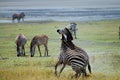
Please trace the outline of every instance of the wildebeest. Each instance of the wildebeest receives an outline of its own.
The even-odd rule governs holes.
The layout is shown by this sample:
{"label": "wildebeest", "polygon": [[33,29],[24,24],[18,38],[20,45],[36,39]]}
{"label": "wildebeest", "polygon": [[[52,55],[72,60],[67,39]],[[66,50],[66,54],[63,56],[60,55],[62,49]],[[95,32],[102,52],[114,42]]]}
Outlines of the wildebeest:
{"label": "wildebeest", "polygon": [[35,52],[35,47],[37,46],[39,51],[40,57],[41,55],[40,46],[43,45],[44,45],[45,49],[45,51],[44,56],[48,56],[48,49],[47,45],[48,41],[48,36],[41,34],[43,35],[40,35],[34,36],[32,40],[31,39],[30,47],[30,51],[31,57],[33,57]]}
{"label": "wildebeest", "polygon": [[25,56],[25,45],[27,41],[26,37],[22,34],[21,34],[17,35],[17,36],[15,40],[16,45],[17,47],[16,48],[18,58],[20,56]]}
{"label": "wildebeest", "polygon": [[16,13],[12,15],[12,22],[13,20],[13,23],[16,18],[19,23],[22,18],[22,21],[24,21],[25,14],[26,13],[22,12],[19,14]]}
{"label": "wildebeest", "polygon": [[72,67],[73,71],[77,72],[76,73],[73,77],[78,78],[81,74],[82,72],[83,76],[84,77],[88,76],[86,70],[86,66],[88,66],[89,71],[91,74],[91,67],[89,63],[89,57],[87,53],[82,49],[78,47],[72,42],[73,38],[69,30],[69,29],[66,28],[63,30],[58,29],[57,31],[60,35],[61,33],[62,38],[61,39],[61,45],[60,54],[58,60],[58,61],[55,66],[55,74],[57,77],[57,66],[61,64],[62,64],[62,68],[60,70],[59,75],[59,77],[66,65],[70,65]]}

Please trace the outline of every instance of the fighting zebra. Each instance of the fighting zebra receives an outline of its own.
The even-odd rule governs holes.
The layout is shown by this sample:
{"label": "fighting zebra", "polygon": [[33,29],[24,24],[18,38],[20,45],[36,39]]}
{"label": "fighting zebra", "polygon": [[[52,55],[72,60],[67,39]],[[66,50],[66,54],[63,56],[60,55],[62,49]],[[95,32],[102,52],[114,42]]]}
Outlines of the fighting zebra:
{"label": "fighting zebra", "polygon": [[22,34],[21,34],[17,35],[17,37],[15,38],[15,42],[17,47],[16,48],[18,58],[20,56],[25,56],[25,45],[27,41],[26,37]]}
{"label": "fighting zebra", "polygon": [[22,18],[22,21],[24,21],[25,14],[26,13],[22,12],[19,14],[16,13],[12,15],[12,22],[13,20],[13,23],[16,18],[19,23]]}
{"label": "fighting zebra", "polygon": [[88,69],[91,74],[91,67],[89,61],[89,57],[86,52],[82,49],[74,45],[72,41],[73,39],[73,38],[70,32],[66,27],[64,30],[59,30],[58,28],[57,32],[62,35],[61,42],[61,46],[60,53],[58,61],[55,66],[55,74],[57,77],[57,66],[61,64],[62,64],[62,68],[60,70],[59,75],[59,77],[66,65],[70,65],[72,68],[74,72],[75,70],[76,74],[72,77],[78,78],[81,74],[82,72],[83,76],[84,77],[88,76],[86,70],[86,66],[88,66]]}
{"label": "fighting zebra", "polygon": [[31,57],[33,57],[35,52],[35,48],[37,45],[38,49],[40,56],[41,56],[40,46],[43,45],[44,45],[45,49],[45,51],[44,56],[48,56],[48,49],[47,45],[48,41],[48,36],[44,35],[36,35],[38,36],[34,36],[30,44],[30,49]]}

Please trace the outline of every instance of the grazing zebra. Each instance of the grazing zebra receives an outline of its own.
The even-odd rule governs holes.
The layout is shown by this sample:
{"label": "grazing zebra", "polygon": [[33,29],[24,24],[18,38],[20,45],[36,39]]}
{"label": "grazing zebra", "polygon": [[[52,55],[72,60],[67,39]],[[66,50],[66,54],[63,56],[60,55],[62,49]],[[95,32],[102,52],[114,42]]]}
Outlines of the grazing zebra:
{"label": "grazing zebra", "polygon": [[73,77],[78,78],[81,74],[82,73],[83,73],[83,77],[86,76],[87,76],[86,67],[87,65],[90,73],[91,73],[91,67],[89,63],[89,58],[86,52],[82,49],[74,45],[72,41],[73,39],[73,38],[70,32],[66,27],[64,30],[59,30],[58,28],[57,32],[62,35],[61,42],[61,47],[60,52],[59,59],[55,66],[55,74],[57,77],[57,66],[61,64],[62,64],[62,68],[60,70],[59,77],[66,65],[70,65],[72,68],[76,73]]}
{"label": "grazing zebra", "polygon": [[44,45],[45,49],[45,51],[44,56],[48,56],[48,49],[47,45],[48,41],[48,36],[44,35],[36,35],[38,36],[34,36],[30,44],[30,49],[31,57],[33,57],[35,52],[35,47],[37,46],[41,57],[41,54],[40,47],[38,46],[43,45]]}
{"label": "grazing zebra", "polygon": [[21,14],[16,14],[16,13],[12,15],[12,21],[14,22],[15,19],[19,20],[18,21],[19,23],[21,18],[23,22],[24,21],[25,13],[23,12],[19,13]]}
{"label": "grazing zebra", "polygon": [[21,34],[17,35],[17,36],[15,40],[16,45],[17,47],[16,46],[17,54],[18,57],[23,55],[24,57],[25,55],[25,47],[24,47],[27,41],[26,37],[22,34]]}

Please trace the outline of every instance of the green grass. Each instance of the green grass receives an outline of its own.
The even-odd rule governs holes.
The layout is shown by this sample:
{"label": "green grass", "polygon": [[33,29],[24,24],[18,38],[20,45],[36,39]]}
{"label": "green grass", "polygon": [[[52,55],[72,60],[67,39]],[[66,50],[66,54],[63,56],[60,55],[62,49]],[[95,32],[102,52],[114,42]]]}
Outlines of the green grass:
{"label": "green grass", "polygon": [[[59,79],[58,78],[54,76],[54,66],[57,60],[59,54],[60,46],[60,38],[59,40],[60,35],[55,31],[59,28],[64,28],[70,22],[27,22],[23,23],[1,23],[0,26],[0,80],[71,80],[71,77],[74,73],[70,67],[68,66],[67,65]],[[120,74],[120,47],[120,40],[118,39],[118,35],[120,23],[120,20],[107,20],[103,21],[85,22],[77,22],[77,29],[78,27],[77,35],[78,39],[75,39],[73,42],[78,46],[82,48],[87,52],[90,57],[90,61],[92,68],[92,70],[93,74],[86,80],[119,80],[120,78],[119,74]],[[30,42],[34,35],[45,34],[49,37],[48,47],[49,51],[49,57],[39,57],[39,54],[37,48],[36,50],[35,57],[31,58],[30,55],[29,50]],[[16,52],[15,37],[20,33],[24,34],[27,38],[27,43],[25,47],[26,49],[26,56],[24,57],[16,57]],[[42,55],[44,55],[44,48],[42,45],[41,48]],[[81,80],[81,78],[78,79]]]}

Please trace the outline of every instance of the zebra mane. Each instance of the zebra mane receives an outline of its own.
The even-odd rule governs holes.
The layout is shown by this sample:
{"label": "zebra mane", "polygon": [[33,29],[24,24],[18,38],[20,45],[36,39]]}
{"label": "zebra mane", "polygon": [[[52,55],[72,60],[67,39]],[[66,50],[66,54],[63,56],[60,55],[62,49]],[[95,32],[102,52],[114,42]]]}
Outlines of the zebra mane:
{"label": "zebra mane", "polygon": [[73,38],[71,32],[70,33],[69,29],[65,28],[64,31],[67,37],[68,42],[69,41],[73,40]]}

